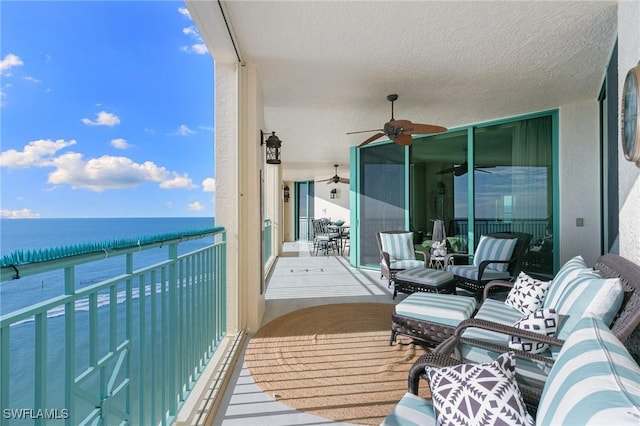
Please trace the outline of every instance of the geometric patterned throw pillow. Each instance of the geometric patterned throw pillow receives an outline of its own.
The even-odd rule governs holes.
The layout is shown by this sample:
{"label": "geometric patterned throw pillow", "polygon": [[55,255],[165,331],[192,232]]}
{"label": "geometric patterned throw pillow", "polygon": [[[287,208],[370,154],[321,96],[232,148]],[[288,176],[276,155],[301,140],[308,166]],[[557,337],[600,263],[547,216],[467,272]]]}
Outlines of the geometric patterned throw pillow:
{"label": "geometric patterned throw pillow", "polygon": [[[518,320],[513,326],[519,329],[526,330],[546,335],[551,337],[555,336],[556,331],[558,324],[558,316],[555,310],[551,308],[547,308],[536,311]],[[510,336],[509,344],[509,348],[537,354],[546,351],[549,345],[544,343],[533,341],[516,336]]]}
{"label": "geometric patterned throw pillow", "polygon": [[515,379],[515,358],[513,352],[508,352],[501,355],[492,363],[468,364],[439,368],[427,367],[426,371],[429,378],[433,406],[438,425],[534,425],[534,420],[527,412]]}
{"label": "geometric patterned throw pillow", "polygon": [[510,290],[504,303],[509,306],[520,311],[526,315],[536,311],[542,307],[545,294],[552,281],[544,281],[532,278],[524,272],[520,272],[511,290]]}

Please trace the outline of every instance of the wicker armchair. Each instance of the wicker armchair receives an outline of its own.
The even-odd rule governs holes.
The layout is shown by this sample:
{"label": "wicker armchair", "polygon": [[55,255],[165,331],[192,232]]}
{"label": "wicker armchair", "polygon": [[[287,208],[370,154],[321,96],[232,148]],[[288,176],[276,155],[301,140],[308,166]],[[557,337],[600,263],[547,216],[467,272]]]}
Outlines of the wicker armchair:
{"label": "wicker armchair", "polygon": [[[516,232],[503,232],[484,235],[474,255],[457,253],[448,253],[443,264],[448,265],[447,270],[453,273],[456,281],[456,286],[475,293],[477,299],[480,300],[485,286],[488,282],[498,279],[508,279],[517,275],[519,271],[521,258],[528,248],[531,238],[531,234]],[[470,258],[473,257],[473,264],[468,266],[453,264],[458,258]],[[491,245],[496,241],[505,248],[496,251]],[[490,256],[497,251],[504,252],[505,256]],[[509,240],[516,240],[515,245],[507,246]]]}
{"label": "wicker armchair", "polygon": [[[376,232],[376,239],[380,255],[380,267],[381,277],[387,278],[389,288],[394,281],[397,272],[403,270],[421,266],[428,267],[430,255],[428,252],[416,251],[413,246],[413,232],[404,230],[388,230]],[[424,260],[420,260],[416,259],[415,253],[419,253],[424,256]]]}

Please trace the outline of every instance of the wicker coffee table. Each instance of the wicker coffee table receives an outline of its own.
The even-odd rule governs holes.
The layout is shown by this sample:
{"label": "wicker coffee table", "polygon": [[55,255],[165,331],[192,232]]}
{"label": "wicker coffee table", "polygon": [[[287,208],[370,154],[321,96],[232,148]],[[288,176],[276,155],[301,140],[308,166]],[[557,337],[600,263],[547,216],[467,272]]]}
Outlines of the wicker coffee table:
{"label": "wicker coffee table", "polygon": [[395,282],[393,298],[395,299],[398,292],[410,294],[416,292],[426,292],[452,294],[456,294],[455,281],[452,273],[445,271],[421,267],[417,267],[397,272],[394,282]]}

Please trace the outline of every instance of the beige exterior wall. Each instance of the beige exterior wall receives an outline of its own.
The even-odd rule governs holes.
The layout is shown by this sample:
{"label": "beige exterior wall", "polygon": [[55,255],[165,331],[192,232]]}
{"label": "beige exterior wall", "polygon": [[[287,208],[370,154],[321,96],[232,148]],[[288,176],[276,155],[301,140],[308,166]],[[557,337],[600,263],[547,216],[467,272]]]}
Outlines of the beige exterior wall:
{"label": "beige exterior wall", "polygon": [[[559,193],[560,265],[576,255],[582,255],[587,264],[593,264],[600,253],[600,242],[601,230],[600,195],[599,114],[599,103],[595,100],[583,103],[564,106],[559,109]],[[576,226],[576,218],[584,218],[584,226],[580,227]]]}
{"label": "beige exterior wall", "polygon": [[[263,271],[260,247],[263,224],[261,218],[260,171],[263,167],[264,158],[259,134],[262,123],[262,93],[254,66],[216,64],[215,146],[216,160],[216,223],[225,227],[227,234],[227,280],[228,332],[235,333],[244,329],[254,331],[258,329],[264,312],[264,296],[262,290]],[[274,177],[268,179],[273,186]],[[265,198],[269,197],[269,191],[265,191]],[[264,212],[265,216],[273,214]],[[275,172],[270,171],[269,177]]]}

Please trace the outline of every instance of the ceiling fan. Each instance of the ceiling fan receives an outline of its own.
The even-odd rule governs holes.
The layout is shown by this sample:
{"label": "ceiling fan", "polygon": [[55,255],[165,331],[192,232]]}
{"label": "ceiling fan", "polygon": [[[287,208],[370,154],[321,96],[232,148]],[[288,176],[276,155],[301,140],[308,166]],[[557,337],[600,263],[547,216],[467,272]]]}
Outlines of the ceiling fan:
{"label": "ceiling fan", "polygon": [[[452,173],[456,176],[461,176],[467,173],[468,169],[468,162],[466,161],[461,164],[453,167],[441,170],[435,174],[439,174],[437,175]],[[496,167],[494,166],[475,166],[474,170],[480,172],[492,174],[488,171],[482,169],[487,168]]]}
{"label": "ceiling fan", "polygon": [[349,184],[350,180],[346,178],[342,178],[338,176],[337,170],[338,168],[338,164],[334,165],[334,166],[336,170],[335,172],[336,174],[332,177],[328,179],[321,180],[315,181],[318,182],[327,182],[327,184],[336,183],[334,184],[340,183]]}
{"label": "ceiling fan", "polygon": [[358,145],[359,148],[378,139],[383,136],[387,136],[392,141],[401,145],[406,146],[411,145],[412,141],[411,134],[424,134],[439,133],[447,131],[447,128],[435,125],[414,123],[408,120],[395,120],[394,115],[394,101],[398,99],[398,94],[391,94],[386,97],[391,103],[391,120],[384,124],[383,129],[377,129],[352,132],[346,134],[353,134],[371,132],[377,131],[377,133]]}

